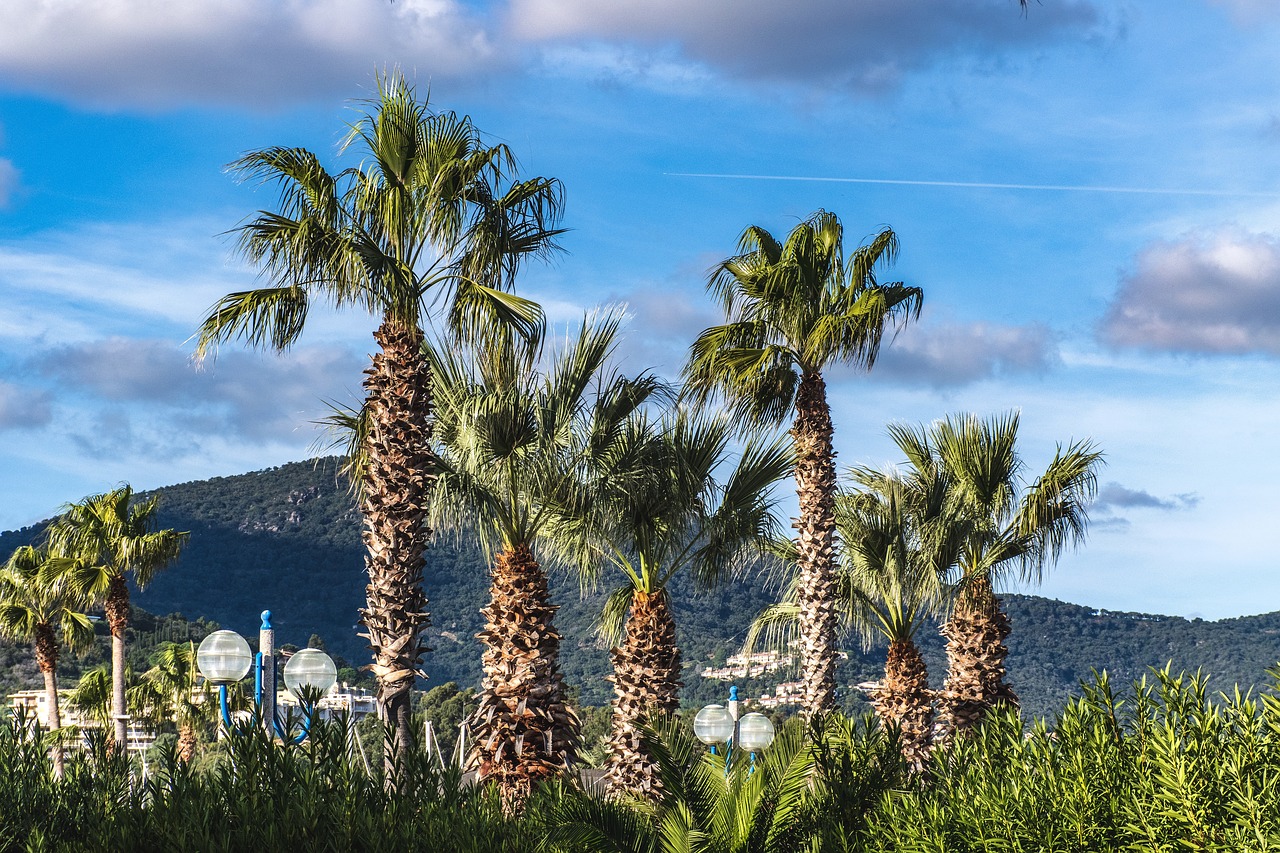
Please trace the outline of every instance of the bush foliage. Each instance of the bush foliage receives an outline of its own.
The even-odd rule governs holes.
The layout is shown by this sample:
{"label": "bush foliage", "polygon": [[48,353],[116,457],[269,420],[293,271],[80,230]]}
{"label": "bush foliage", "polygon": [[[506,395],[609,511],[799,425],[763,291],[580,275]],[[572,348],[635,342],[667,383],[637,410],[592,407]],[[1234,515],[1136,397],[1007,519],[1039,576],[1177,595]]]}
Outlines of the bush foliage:
{"label": "bush foliage", "polygon": [[253,731],[242,731],[189,768],[168,751],[145,778],[97,739],[55,780],[45,743],[19,715],[0,726],[0,851],[262,851],[596,851],[744,853],[751,851],[885,851],[955,853],[1009,851],[1259,851],[1280,849],[1280,699],[1276,694],[1212,696],[1201,677],[1156,671],[1121,693],[1100,674],[1050,722],[1025,726],[1014,713],[993,716],[971,737],[938,750],[924,773],[911,776],[899,757],[895,732],[881,730],[871,718],[833,717],[805,728],[794,720],[754,765],[738,760],[727,773],[722,756],[710,756],[679,723],[656,721],[651,736],[662,766],[663,794],[653,802],[610,800],[568,781],[543,787],[521,818],[504,815],[495,795],[420,755],[412,756],[395,791],[351,757],[349,732],[342,722],[316,723],[315,736],[298,747],[280,747]]}

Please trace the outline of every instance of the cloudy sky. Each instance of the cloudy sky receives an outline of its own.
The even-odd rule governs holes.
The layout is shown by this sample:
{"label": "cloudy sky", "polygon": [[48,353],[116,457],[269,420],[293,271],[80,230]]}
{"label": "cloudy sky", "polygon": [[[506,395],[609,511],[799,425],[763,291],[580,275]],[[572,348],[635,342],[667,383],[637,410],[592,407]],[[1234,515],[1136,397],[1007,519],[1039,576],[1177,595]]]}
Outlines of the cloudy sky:
{"label": "cloudy sky", "polygon": [[629,366],[676,373],[691,337],[720,318],[703,291],[708,267],[732,253],[742,228],[755,223],[781,234],[819,207],[840,215],[851,246],[887,223],[900,235],[902,256],[888,275],[925,289],[924,317],[899,335],[871,375],[839,370],[831,381],[841,464],[895,462],[885,423],[928,421],[948,413],[1021,411],[1028,468],[1044,467],[1058,442],[1090,437],[1108,453],[1088,547],[1061,560],[1043,593],[1092,606],[1219,618],[1280,609],[1280,460],[1280,5],[1267,0],[1041,0],[1023,14],[1015,0],[629,0],[205,0],[6,0],[0,32],[0,530],[28,524],[85,495],[127,480],[139,488],[238,473],[308,456],[327,400],[351,401],[376,323],[358,314],[315,314],[302,344],[283,356],[226,349],[201,371],[192,367],[190,334],[219,295],[253,284],[254,272],[234,257],[226,232],[273,198],[229,178],[224,165],[247,150],[273,145],[306,145],[340,168],[335,145],[378,69],[401,66],[438,108],[462,111],[519,155],[524,172],[562,178],[567,192],[565,255],[526,274],[522,288],[563,322],[598,304],[627,303]]}

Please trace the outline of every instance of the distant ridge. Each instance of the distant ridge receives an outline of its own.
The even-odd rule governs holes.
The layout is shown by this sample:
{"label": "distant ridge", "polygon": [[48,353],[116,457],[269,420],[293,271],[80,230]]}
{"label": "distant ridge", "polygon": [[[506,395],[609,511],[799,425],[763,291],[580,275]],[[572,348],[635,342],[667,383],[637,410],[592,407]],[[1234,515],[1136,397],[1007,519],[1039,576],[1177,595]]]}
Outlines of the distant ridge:
{"label": "distant ridge", "polygon": [[[191,542],[181,560],[136,598],[139,605],[153,612],[205,617],[246,634],[257,632],[259,611],[271,608],[281,641],[305,645],[313,632],[321,636],[329,649],[361,664],[367,660],[364,644],[353,629],[365,590],[359,516],[331,457],[234,476],[179,484],[159,489],[162,524],[191,532]],[[1172,660],[1175,668],[1211,672],[1215,689],[1263,687],[1270,683],[1264,671],[1280,662],[1280,612],[1211,622],[1170,616],[1104,611],[1035,596],[1005,595],[1013,627],[1008,665],[1011,679],[1029,714],[1042,715],[1057,709],[1095,669],[1107,669],[1115,682],[1126,683]],[[431,547],[425,582],[433,619],[426,668],[432,684],[478,682],[480,645],[475,639],[488,582],[485,559],[475,546],[444,541]],[[698,704],[722,696],[728,685],[699,677],[697,673],[735,651],[751,618],[772,596],[759,582],[748,580],[710,592],[696,592],[686,584],[676,584],[676,614],[685,666],[685,701]],[[604,704],[610,699],[607,651],[591,631],[605,593],[581,597],[576,579],[554,573],[553,592],[561,606],[556,625],[564,637],[562,660],[567,679],[586,704]],[[882,648],[866,653],[853,646],[839,676],[844,686],[875,678],[884,659]],[[935,682],[943,675],[942,644],[935,631],[922,629],[922,645]],[[0,534],[0,559],[38,535],[39,526]],[[764,683],[747,682],[744,693],[754,696]],[[847,692],[847,705],[858,705],[856,690]]]}

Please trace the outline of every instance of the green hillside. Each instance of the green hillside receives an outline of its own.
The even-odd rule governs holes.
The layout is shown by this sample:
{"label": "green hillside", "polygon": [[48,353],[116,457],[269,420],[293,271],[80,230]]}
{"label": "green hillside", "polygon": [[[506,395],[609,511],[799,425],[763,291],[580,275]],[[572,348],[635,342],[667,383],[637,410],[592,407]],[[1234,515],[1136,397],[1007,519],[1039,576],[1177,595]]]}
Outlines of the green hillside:
{"label": "green hillside", "polygon": [[[176,485],[161,490],[161,523],[192,533],[182,560],[135,599],[147,611],[201,617],[253,636],[261,609],[272,609],[280,643],[305,644],[318,633],[331,651],[358,662],[365,659],[364,645],[354,628],[364,593],[358,512],[336,472],[334,459],[288,465],[244,475]],[[1211,622],[1168,617],[1101,611],[1033,596],[1010,595],[1006,600],[1015,631],[1010,639],[1009,673],[1027,711],[1038,716],[1056,708],[1093,669],[1106,669],[1122,683],[1172,659],[1176,667],[1211,672],[1218,689],[1266,683],[1265,670],[1280,660],[1280,613]],[[426,584],[433,620],[426,666],[432,685],[452,681],[467,685],[478,682],[480,647],[476,639],[487,583],[484,557],[472,543],[440,541],[429,551]],[[770,591],[754,578],[710,592],[676,584],[676,615],[686,666],[685,700],[693,705],[721,697],[727,685],[698,677],[698,670],[722,661],[737,648],[752,616],[770,599]],[[556,622],[564,638],[563,662],[567,678],[585,704],[604,704],[609,698],[607,651],[591,630],[605,591],[583,597],[575,579],[557,572],[552,589],[562,607]],[[846,686],[877,677],[884,650],[864,654],[854,646],[839,675]],[[38,683],[25,655],[0,646],[0,684]],[[924,631],[923,646],[935,680],[941,678],[944,653],[936,632]],[[0,534],[0,557],[37,535],[37,527]],[[846,691],[847,704],[857,704],[857,691]],[[759,686],[747,683],[745,693],[752,696]]]}

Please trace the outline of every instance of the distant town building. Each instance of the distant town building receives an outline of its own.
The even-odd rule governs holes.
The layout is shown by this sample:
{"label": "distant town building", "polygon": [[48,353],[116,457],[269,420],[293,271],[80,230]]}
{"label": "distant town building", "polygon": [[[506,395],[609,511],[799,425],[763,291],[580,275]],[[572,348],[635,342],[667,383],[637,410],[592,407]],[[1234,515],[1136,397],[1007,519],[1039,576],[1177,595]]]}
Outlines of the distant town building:
{"label": "distant town building", "polygon": [[[48,704],[46,690],[22,690],[9,696],[10,709],[15,712],[20,709],[29,716],[33,715],[41,727],[46,729],[50,728]],[[126,748],[129,754],[140,755],[146,752],[156,740],[156,734],[140,722],[131,719],[128,724]],[[59,710],[63,728],[74,727],[80,730],[103,728],[99,722],[83,715],[66,704],[71,691],[59,691]],[[84,743],[81,739],[75,746],[83,747]]]}
{"label": "distant town building", "polygon": [[795,662],[795,654],[791,652],[783,653],[776,651],[759,651],[749,655],[737,654],[727,658],[725,667],[704,669],[700,674],[704,678],[728,681],[762,675],[793,666]]}

